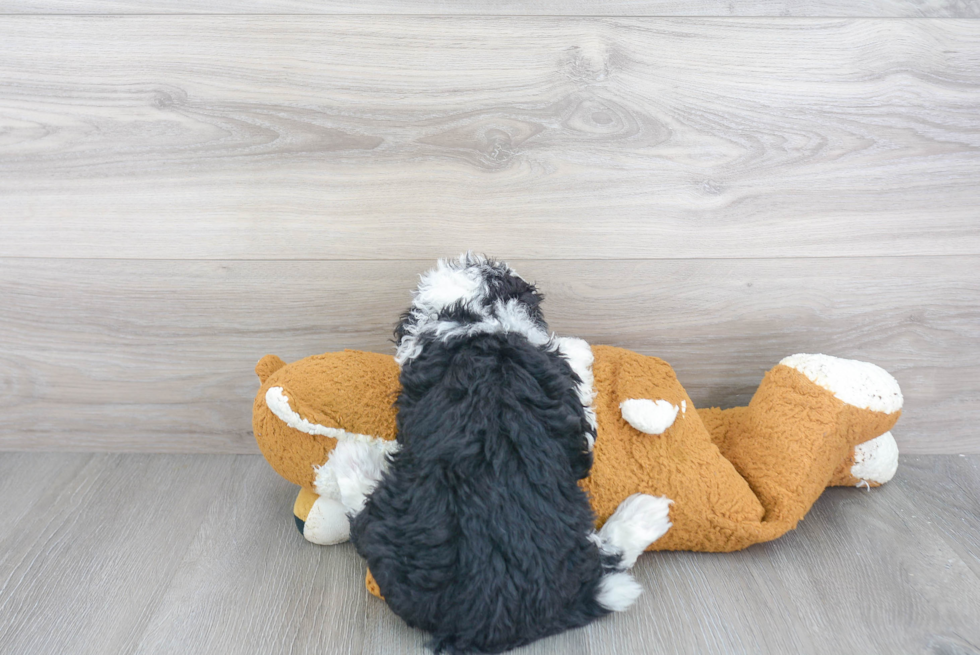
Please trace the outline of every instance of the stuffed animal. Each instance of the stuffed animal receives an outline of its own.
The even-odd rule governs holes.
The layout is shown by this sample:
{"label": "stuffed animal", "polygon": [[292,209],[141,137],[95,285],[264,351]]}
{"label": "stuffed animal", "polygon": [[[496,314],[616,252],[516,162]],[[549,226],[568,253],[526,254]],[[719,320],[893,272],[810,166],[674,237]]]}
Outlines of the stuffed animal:
{"label": "stuffed animal", "polygon": [[[669,519],[673,526],[648,550],[732,551],[776,538],[794,528],[828,485],[875,487],[893,478],[899,454],[890,430],[901,415],[902,396],[895,378],[873,364],[821,355],[800,354],[787,357],[767,373],[747,407],[696,409],[667,362],[611,346],[591,346],[578,339],[566,339],[562,348],[576,372],[591,389],[597,429],[592,474],[581,483],[590,496],[598,529],[630,495],[640,493],[670,498]],[[261,385],[253,406],[253,430],[263,455],[280,475],[301,487],[293,509],[297,526],[309,542],[331,545],[348,539],[350,527],[342,499],[358,490],[338,488],[337,481],[322,473],[338,441],[366,442],[384,452],[396,437],[394,401],[399,392],[399,368],[392,356],[347,350],[308,357],[288,365],[269,354],[255,366]],[[368,572],[367,589],[382,595]]]}

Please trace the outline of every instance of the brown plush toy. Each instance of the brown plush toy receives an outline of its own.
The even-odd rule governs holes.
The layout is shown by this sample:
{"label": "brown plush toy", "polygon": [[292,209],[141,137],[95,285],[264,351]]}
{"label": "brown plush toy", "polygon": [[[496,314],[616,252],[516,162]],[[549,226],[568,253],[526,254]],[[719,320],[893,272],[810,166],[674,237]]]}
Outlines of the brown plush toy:
{"label": "brown plush toy", "polygon": [[[902,396],[895,378],[873,364],[821,355],[794,355],[783,360],[766,374],[748,407],[696,409],[669,365],[660,359],[609,346],[590,347],[582,340],[565,339],[564,349],[579,376],[593,385],[597,432],[591,476],[581,482],[591,498],[598,529],[626,497],[638,493],[669,497],[671,529],[648,550],[732,551],[776,538],[795,527],[827,486],[840,485],[875,487],[894,476],[899,452],[889,431],[901,415]],[[394,401],[399,393],[399,369],[392,356],[349,350],[310,357],[288,365],[269,354],[255,368],[262,383],[253,407],[253,430],[263,454],[278,473],[301,488],[293,510],[298,526],[308,540],[322,545],[347,540],[350,527],[341,500],[344,490],[318,472],[339,440],[364,440],[384,450],[396,437]],[[380,595],[368,573],[368,589]]]}

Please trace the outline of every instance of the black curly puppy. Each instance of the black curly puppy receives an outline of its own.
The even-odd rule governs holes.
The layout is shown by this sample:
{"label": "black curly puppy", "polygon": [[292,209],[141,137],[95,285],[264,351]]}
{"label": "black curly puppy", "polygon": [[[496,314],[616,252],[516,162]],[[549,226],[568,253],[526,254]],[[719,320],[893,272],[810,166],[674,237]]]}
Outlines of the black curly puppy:
{"label": "black curly puppy", "polygon": [[397,405],[398,448],[386,455],[372,454],[367,446],[347,443],[331,460],[342,489],[359,488],[364,494],[351,507],[351,539],[369,567],[389,607],[410,625],[433,632],[435,651],[497,653],[588,622],[611,611],[626,609],[641,589],[625,570],[641,551],[668,529],[664,500],[640,495],[629,498],[598,535],[588,499],[577,483],[590,472],[596,428],[591,408],[591,352],[583,342],[550,337],[540,309],[541,294],[504,264],[466,254],[458,260],[444,261],[422,278],[412,306],[396,329],[402,389]]}

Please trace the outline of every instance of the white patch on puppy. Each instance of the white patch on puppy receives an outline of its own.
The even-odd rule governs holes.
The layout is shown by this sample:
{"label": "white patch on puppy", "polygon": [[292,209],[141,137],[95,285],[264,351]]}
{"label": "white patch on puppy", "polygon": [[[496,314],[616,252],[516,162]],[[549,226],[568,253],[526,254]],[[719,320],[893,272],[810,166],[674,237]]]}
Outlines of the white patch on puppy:
{"label": "white patch on puppy", "polygon": [[[573,371],[582,380],[577,386],[578,397],[585,410],[586,418],[594,433],[597,429],[597,421],[594,406],[595,394],[593,369],[594,355],[588,343],[582,339],[571,337],[555,337],[552,342],[559,353],[565,357]],[[592,434],[586,434],[589,450],[593,451],[595,438]]]}
{"label": "white patch on puppy", "polygon": [[834,393],[835,397],[850,405],[860,408],[888,414],[894,413],[903,407],[903,397],[896,379],[883,369],[873,364],[861,361],[844,359],[821,354],[796,354],[783,359],[779,363],[797,370],[805,375],[816,384]]}
{"label": "white patch on puppy", "polygon": [[675,421],[679,408],[665,400],[654,401],[647,399],[629,399],[622,402],[620,406],[623,418],[636,429],[647,434],[658,435],[666,431]]}
{"label": "white patch on puppy", "polygon": [[620,556],[619,570],[605,574],[601,580],[597,600],[604,607],[612,611],[623,611],[632,605],[643,589],[625,570],[633,566],[637,558],[647,547],[665,534],[672,525],[669,519],[669,507],[672,501],[665,497],[656,497],[644,494],[633,494],[622,502],[612,516],[606,521],[601,530],[590,537],[606,555]]}
{"label": "white patch on puppy", "polygon": [[[469,252],[454,260],[439,260],[435,268],[422,275],[411,306],[402,325],[404,332],[399,337],[395,359],[401,367],[421,354],[423,335],[433,335],[445,342],[450,338],[474,336],[481,334],[516,333],[525,336],[531,344],[542,346],[549,343],[550,336],[527,312],[523,304],[517,300],[491,301],[491,290],[488,284],[488,273],[496,271],[498,275],[504,271],[515,277],[520,277],[510,268]],[[440,312],[458,305],[480,320],[459,320],[440,318]]]}
{"label": "white patch on puppy", "polygon": [[[437,314],[448,306],[458,302],[472,309],[477,309],[477,301],[485,295],[486,291],[483,277],[477,268],[455,266],[447,260],[439,260],[436,267],[420,276],[420,281],[413,300],[412,307],[420,312],[428,315]],[[461,256],[459,261],[472,261],[466,257],[472,257],[468,253]]]}
{"label": "white patch on puppy", "polygon": [[642,587],[633,578],[630,574],[622,571],[605,574],[600,580],[596,601],[602,606],[610,611],[621,612],[629,608],[642,593]]}
{"label": "white patch on puppy", "polygon": [[856,446],[854,458],[855,462],[850,471],[852,476],[862,481],[868,480],[882,484],[891,480],[897,471],[899,452],[895,439],[889,431],[880,436]]}
{"label": "white patch on puppy", "polygon": [[630,496],[621,502],[614,513],[605,523],[597,534],[601,549],[608,554],[621,554],[620,569],[630,568],[646,548],[665,534],[672,525],[669,519],[669,506],[674,502],[665,497],[658,497],[638,493]]}

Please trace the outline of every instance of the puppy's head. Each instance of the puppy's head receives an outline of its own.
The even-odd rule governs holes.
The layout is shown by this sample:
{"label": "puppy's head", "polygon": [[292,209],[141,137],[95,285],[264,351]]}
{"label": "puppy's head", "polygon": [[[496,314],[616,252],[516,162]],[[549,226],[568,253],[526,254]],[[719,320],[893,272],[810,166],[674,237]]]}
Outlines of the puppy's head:
{"label": "puppy's head", "polygon": [[422,275],[411,306],[403,315],[395,331],[397,347],[396,360],[401,366],[418,356],[427,341],[444,341],[453,338],[478,334],[511,332],[524,335],[531,343],[542,345],[548,342],[548,331],[540,307],[543,297],[535,288],[504,263],[467,252],[457,259],[439,261],[435,268]]}

